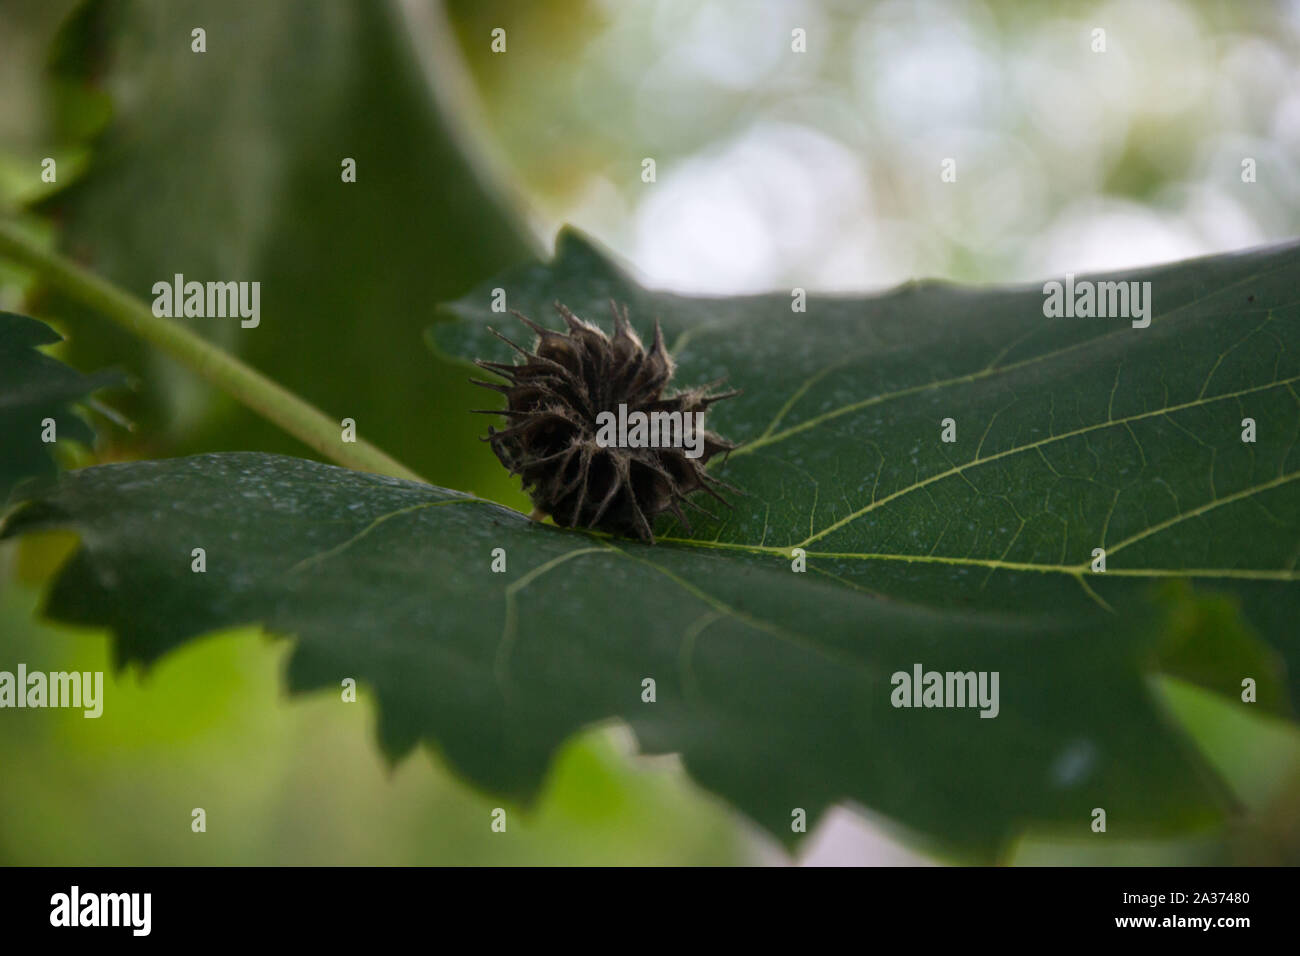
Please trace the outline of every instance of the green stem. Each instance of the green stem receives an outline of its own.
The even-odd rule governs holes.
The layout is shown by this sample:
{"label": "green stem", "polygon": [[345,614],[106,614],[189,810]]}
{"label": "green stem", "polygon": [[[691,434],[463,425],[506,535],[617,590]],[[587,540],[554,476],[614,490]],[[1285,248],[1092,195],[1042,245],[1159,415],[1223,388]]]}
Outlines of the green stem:
{"label": "green stem", "polygon": [[238,359],[170,319],[157,317],[145,303],[56,253],[45,250],[9,224],[0,224],[0,254],[36,272],[54,287],[145,340],[327,458],[349,468],[424,482],[419,476],[376,447],[361,440],[351,443],[341,441],[341,424]]}

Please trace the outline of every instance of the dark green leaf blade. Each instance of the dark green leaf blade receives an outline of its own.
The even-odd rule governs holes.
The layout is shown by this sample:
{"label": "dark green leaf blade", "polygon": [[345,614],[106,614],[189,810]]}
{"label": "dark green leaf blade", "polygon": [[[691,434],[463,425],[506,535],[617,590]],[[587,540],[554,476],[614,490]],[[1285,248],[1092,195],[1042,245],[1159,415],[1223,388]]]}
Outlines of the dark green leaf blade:
{"label": "dark green leaf blade", "polygon": [[[1057,826],[1085,834],[1093,806],[1107,807],[1114,832],[1135,835],[1176,831],[1215,820],[1226,806],[1225,795],[1147,697],[1137,661],[1146,643],[1127,630],[1097,635],[1070,619],[927,608],[881,599],[817,574],[796,574],[767,556],[601,539],[540,525],[499,506],[453,492],[294,459],[247,453],[103,466],[69,473],[52,492],[15,515],[5,535],[62,526],[79,532],[84,546],[60,575],[48,611],[63,621],[113,628],[119,660],[149,662],[197,634],[251,621],[297,638],[289,676],[294,689],[335,688],[348,676],[375,687],[384,742],[395,755],[423,738],[434,741],[453,764],[481,785],[524,800],[537,790],[554,749],[576,729],[614,717],[628,722],[647,752],[680,752],[690,772],[774,833],[789,838],[794,809],[807,810],[810,828],[827,805],[845,800],[867,806],[959,852],[989,859],[1024,825]],[[891,707],[891,674],[917,663],[928,669],[1000,671],[1000,714],[983,720],[975,708],[904,710]],[[506,549],[507,572],[490,571],[494,548]],[[191,571],[192,548],[205,548],[206,572]],[[656,680],[656,702],[642,701],[644,678]]]}
{"label": "dark green leaf blade", "polygon": [[[719,299],[646,291],[579,234],[562,233],[554,262],[515,270],[447,307],[462,323],[431,329],[436,346],[453,355],[510,361],[508,353],[486,330],[515,320],[490,311],[490,288],[505,288],[510,306],[547,322],[556,299],[608,328],[608,298],[626,302],[642,330],[658,318],[679,362],[677,381],[685,387],[725,375],[744,393],[711,412],[710,427],[745,445],[714,471],[748,492],[719,524],[702,523],[691,534],[665,520],[658,533],[744,553],[783,555],[802,546],[812,568],[883,595],[934,606],[1050,612],[1095,619],[1100,630],[1148,605],[1161,582],[1185,580],[1237,603],[1253,627],[1287,663],[1292,700],[1262,700],[1265,707],[1286,712],[1300,694],[1300,639],[1293,624],[1300,602],[1300,243],[1087,279],[1150,283],[1151,322],[1141,329],[1125,318],[1046,318],[1043,287],[968,289],[935,282],[913,283],[879,297],[809,297],[806,313],[793,313],[789,293]],[[1236,696],[1250,671],[1221,671],[1210,686]],[[1106,550],[1106,573],[1092,572],[1093,548]],[[1246,417],[1256,422],[1256,442],[1241,441]],[[942,421],[955,422],[956,442],[941,441]]]}

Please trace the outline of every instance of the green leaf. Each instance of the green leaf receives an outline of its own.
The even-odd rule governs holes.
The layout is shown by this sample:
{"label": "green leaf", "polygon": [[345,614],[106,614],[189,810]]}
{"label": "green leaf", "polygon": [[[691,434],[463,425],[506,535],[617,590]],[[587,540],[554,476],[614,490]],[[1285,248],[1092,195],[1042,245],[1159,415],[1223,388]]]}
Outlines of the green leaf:
{"label": "green leaf", "polygon": [[[427,739],[476,783],[523,800],[536,792],[552,752],[575,729],[616,717],[632,726],[645,752],[679,752],[690,774],[774,833],[789,838],[793,811],[807,810],[810,826],[834,802],[859,804],[956,853],[990,859],[1026,828],[1089,837],[1094,807],[1108,811],[1108,835],[1122,839],[1186,831],[1219,819],[1234,803],[1180,729],[1147,692],[1147,677],[1160,661],[1237,699],[1244,675],[1272,698],[1294,689],[1295,649],[1296,578],[1300,347],[1300,245],[1261,250],[1113,276],[1152,284],[1154,315],[1147,329],[1117,319],[1045,319],[1042,288],[975,290],[923,282],[876,298],[810,298],[807,313],[792,313],[789,295],[697,299],[643,290],[580,237],[566,233],[555,261],[502,276],[452,306],[434,338],[457,356],[507,357],[488,331],[492,287],[538,318],[555,298],[596,319],[606,298],[628,302],[640,327],[659,317],[676,349],[682,386],[727,375],[745,394],[717,407],[710,426],[745,445],[716,470],[744,490],[721,520],[686,531],[665,520],[656,547],[554,528],[458,493],[289,459],[239,453],[77,471],[12,520],[6,534],[67,525],[84,541],[50,596],[49,612],[66,621],[112,627],[120,660],[149,662],[192,636],[251,621],[297,639],[288,678],[295,689],[333,688],[353,676],[375,687],[383,745],[394,756]],[[894,708],[894,676],[915,668],[998,673],[999,716],[983,720],[976,708]],[[1090,571],[1094,546],[1108,550],[1106,572]],[[941,442],[942,419],[957,420],[957,442]],[[1257,442],[1242,443],[1242,418],[1256,419]],[[206,573],[189,570],[194,547],[206,549]],[[792,547],[806,548],[807,572],[792,570]],[[493,549],[505,549],[507,571],[492,573]],[[644,679],[656,680],[656,702],[641,700]]]}
{"label": "green leaf", "polygon": [[[477,399],[463,377],[414,346],[438,303],[531,254],[535,245],[483,174],[483,167],[444,112],[431,80],[455,68],[441,52],[426,64],[415,49],[429,34],[415,29],[395,0],[340,0],[323,5],[238,0],[198,6],[168,0],[92,0],[69,22],[52,56],[57,89],[109,98],[112,121],[94,138],[87,173],[42,206],[60,226],[60,249],[144,301],[154,300],[153,285],[182,273],[188,281],[260,281],[261,319],[257,328],[241,328],[238,319],[178,318],[333,416],[354,418],[359,434],[431,479],[481,488],[492,455],[471,441],[475,424],[457,412]],[[304,447],[224,397],[213,408],[211,391],[184,370],[67,302],[49,304],[77,332],[70,360],[84,368],[125,360],[142,385],[125,410],[156,450],[252,449],[310,454]],[[472,451],[469,456],[447,456],[441,441],[461,438]],[[206,29],[206,53],[192,52],[191,30]],[[356,160],[356,182],[342,182],[343,159]]]}
{"label": "green leaf", "polygon": [[[845,799],[872,808],[960,853],[989,858],[1027,824],[1087,833],[1092,807],[1107,807],[1112,835],[1167,833],[1214,821],[1228,803],[1223,791],[1148,698],[1136,661],[1146,645],[1138,617],[1098,629],[1071,616],[934,608],[884,599],[822,574],[798,574],[769,554],[598,538],[532,522],[516,512],[451,491],[289,458],[246,453],[103,466],[66,474],[56,489],[12,518],[5,535],[70,526],[84,543],[53,586],[47,611],[62,622],[112,627],[119,662],[150,662],[195,635],[250,622],[297,638],[287,675],[293,690],[338,689],[348,676],[373,687],[379,703],[381,740],[394,756],[426,738],[475,783],[523,801],[536,794],[555,749],[579,728],[617,717],[629,724],[647,753],[678,752],[692,775],[774,833],[790,839],[792,812],[802,807],[812,827],[827,806]],[[1000,714],[983,720],[974,709],[894,709],[890,674],[916,662],[935,670],[999,670]],[[206,571],[192,572],[192,549],[205,550]],[[642,701],[645,678],[656,681],[656,702]],[[506,571],[490,570],[497,547],[505,551]]]}
{"label": "green leaf", "polygon": [[[744,445],[713,471],[748,492],[719,523],[701,522],[691,534],[665,520],[658,534],[715,549],[718,557],[762,558],[779,565],[795,546],[806,550],[810,573],[895,600],[946,609],[966,607],[1083,621],[1094,634],[1125,627],[1131,617],[1165,601],[1158,585],[1178,580],[1243,610],[1248,627],[1272,649],[1238,648],[1237,664],[1208,671],[1180,658],[1178,670],[1238,699],[1244,677],[1274,683],[1254,666],[1271,656],[1286,662],[1290,699],[1260,699],[1270,710],[1291,711],[1300,689],[1300,443],[1300,248],[1296,243],[1088,279],[1149,282],[1153,307],[1148,328],[1121,318],[1046,318],[1044,287],[977,289],[921,281],[877,297],[809,297],[806,313],[793,313],[791,293],[729,298],[685,297],[643,289],[581,236],[562,233],[554,263],[517,269],[463,298],[447,311],[464,322],[431,330],[437,344],[453,355],[510,361],[510,353],[487,329],[520,330],[513,318],[490,312],[490,288],[504,288],[510,307],[550,323],[556,299],[608,328],[609,298],[627,303],[643,331],[659,319],[679,365],[676,382],[686,387],[726,375],[744,393],[711,411],[709,427]],[[955,420],[957,442],[942,442],[941,421]],[[1106,549],[1106,572],[1091,571],[1095,547]],[[1245,417],[1256,421],[1257,441],[1242,442]]]}
{"label": "green leaf", "polygon": [[61,342],[61,337],[46,325],[24,316],[0,311],[0,507],[6,503],[17,486],[26,479],[54,475],[56,468],[51,456],[52,444],[43,440],[46,418],[54,421],[56,440],[70,439],[90,445],[95,438],[90,426],[71,409],[98,389],[122,381],[119,375],[107,372],[86,376],[39,351],[39,347]]}

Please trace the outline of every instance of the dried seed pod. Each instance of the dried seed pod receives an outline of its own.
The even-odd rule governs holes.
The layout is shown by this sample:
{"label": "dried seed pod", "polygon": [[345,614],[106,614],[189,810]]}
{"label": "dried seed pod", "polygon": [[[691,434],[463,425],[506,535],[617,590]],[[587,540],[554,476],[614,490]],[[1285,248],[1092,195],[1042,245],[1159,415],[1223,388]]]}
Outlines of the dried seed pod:
{"label": "dried seed pod", "polygon": [[614,336],[582,320],[557,301],[556,308],[568,327],[564,332],[544,328],[517,312],[512,313],[538,337],[531,352],[491,329],[523,358],[515,365],[477,360],[476,364],[504,378],[508,384],[470,380],[507,396],[505,410],[475,410],[507,417],[507,428],[490,428],[486,439],[509,472],[520,476],[536,508],[562,526],[591,528],[653,542],[652,522],[657,515],[667,510],[688,526],[681,504],[709,513],[686,498],[699,490],[728,505],[718,488],[735,489],[704,471],[709,458],[737,447],[714,433],[701,431],[692,458],[684,447],[625,447],[598,442],[601,412],[618,413],[621,404],[627,413],[682,413],[678,421],[706,411],[711,404],[738,393],[709,394],[719,381],[666,396],[665,392],[674,370],[657,322],[652,346],[647,351],[629,324],[628,311],[611,302],[614,316]]}

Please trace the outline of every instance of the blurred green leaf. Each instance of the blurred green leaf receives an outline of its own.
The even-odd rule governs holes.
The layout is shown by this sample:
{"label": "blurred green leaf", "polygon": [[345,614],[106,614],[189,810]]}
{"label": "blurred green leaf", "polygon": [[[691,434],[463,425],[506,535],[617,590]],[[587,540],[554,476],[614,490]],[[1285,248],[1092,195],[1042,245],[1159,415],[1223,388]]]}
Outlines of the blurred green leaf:
{"label": "blurred green leaf", "polygon": [[[533,251],[514,215],[487,185],[442,114],[414,47],[422,41],[395,2],[272,3],[244,0],[215,4],[165,0],[92,0],[70,20],[52,55],[53,82],[72,131],[98,128],[96,97],[73,97],[77,91],[109,97],[113,119],[96,139],[87,173],[41,207],[60,223],[62,250],[148,302],[153,284],[180,273],[193,280],[260,281],[262,321],[254,330],[223,319],[180,319],[331,414],[355,419],[359,433],[424,475],[462,485],[474,483],[492,457],[469,441],[474,427],[459,411],[472,405],[470,388],[452,366],[431,365],[416,343],[438,300],[453,296]],[[73,321],[73,361],[84,366],[127,360],[144,383],[129,411],[154,450],[246,448],[308,452],[225,397],[214,421],[212,393],[183,370],[67,303],[49,302],[50,310]],[[474,451],[469,457],[447,456],[444,443],[460,439]],[[191,52],[191,30],[206,30],[206,53]],[[356,160],[356,183],[342,182],[343,159]]]}
{"label": "blurred green leaf", "polygon": [[83,401],[95,390],[121,382],[121,376],[108,371],[86,376],[38,350],[42,346],[62,341],[60,336],[46,325],[24,316],[0,311],[0,506],[4,505],[17,485],[27,478],[54,475],[56,468],[51,453],[53,446],[42,439],[44,419],[54,419],[57,440],[71,439],[90,445],[94,440],[94,433],[90,426],[73,412],[73,406]]}
{"label": "blurred green leaf", "polygon": [[[1166,833],[1215,820],[1226,804],[1222,791],[1150,701],[1137,666],[1139,617],[1096,631],[1096,622],[1067,615],[949,610],[881,599],[817,574],[792,574],[786,561],[762,554],[603,539],[541,525],[500,506],[441,489],[289,458],[243,453],[95,467],[67,474],[55,491],[17,513],[5,534],[68,526],[85,544],[60,574],[47,611],[60,622],[111,627],[119,662],[150,662],[193,636],[252,621],[297,639],[287,674],[292,689],[335,688],[349,676],[373,687],[379,703],[381,740],[395,756],[427,737],[473,782],[523,801],[537,794],[556,748],[581,727],[617,716],[630,724],[645,752],[679,752],[692,775],[776,834],[791,839],[792,810],[806,809],[811,827],[826,807],[845,799],[872,807],[962,853],[989,858],[1026,823],[1084,829],[1092,807],[1107,806],[1115,833]],[[1001,714],[982,720],[974,709],[902,710],[890,706],[891,673],[918,660],[929,669],[989,669],[1001,672]],[[194,547],[206,549],[206,573],[190,571]],[[491,572],[494,548],[505,549],[507,571]],[[656,702],[642,701],[644,678],[656,680]]]}

